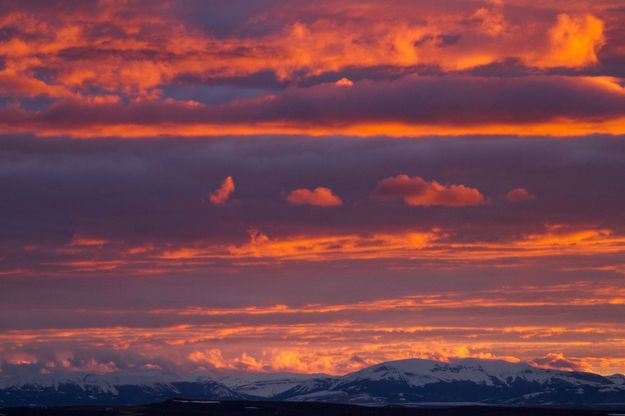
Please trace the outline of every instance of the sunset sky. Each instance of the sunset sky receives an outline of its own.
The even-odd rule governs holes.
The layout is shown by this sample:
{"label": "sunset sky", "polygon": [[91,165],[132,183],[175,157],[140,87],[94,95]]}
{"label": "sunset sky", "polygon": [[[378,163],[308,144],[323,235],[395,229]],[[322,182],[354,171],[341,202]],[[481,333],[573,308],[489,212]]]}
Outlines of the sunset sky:
{"label": "sunset sky", "polygon": [[31,1],[7,0],[0,2],[0,375],[155,369],[174,372],[283,371],[341,374],[390,359],[470,357],[522,360],[541,367],[612,374],[625,371],[625,6],[622,0],[310,0]]}

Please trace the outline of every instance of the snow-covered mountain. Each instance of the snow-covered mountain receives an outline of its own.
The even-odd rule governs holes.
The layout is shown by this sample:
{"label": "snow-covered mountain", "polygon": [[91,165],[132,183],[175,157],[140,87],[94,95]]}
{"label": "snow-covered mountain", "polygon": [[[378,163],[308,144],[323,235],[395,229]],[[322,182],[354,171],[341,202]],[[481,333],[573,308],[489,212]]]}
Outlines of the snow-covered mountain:
{"label": "snow-covered mountain", "polygon": [[427,360],[409,359],[378,364],[348,375],[331,379],[319,379],[307,381],[279,395],[282,400],[347,402],[369,404],[458,402],[469,403],[519,404],[589,405],[601,403],[614,403],[625,404],[625,385],[619,376],[605,377],[590,373],[556,371],[533,367],[525,363],[513,363],[495,360],[458,359],[445,363]]}
{"label": "snow-covered mountain", "polygon": [[625,385],[625,375],[621,374],[616,374],[614,375],[606,377],[616,384]]}
{"label": "snow-covered mountain", "polygon": [[446,362],[410,359],[378,364],[344,376],[252,373],[211,376],[204,374],[182,376],[157,372],[122,372],[103,375],[75,374],[41,375],[30,379],[0,378],[0,406],[9,406],[35,404],[57,405],[64,404],[111,404],[156,402],[174,398],[183,398],[193,400],[232,400],[261,399],[300,401],[314,401],[373,404],[472,403],[521,405],[540,405],[579,406],[606,405],[625,407],[625,376],[619,375],[606,377],[590,373],[558,371],[536,368],[524,363],[512,363],[494,360],[457,359]]}
{"label": "snow-covered mountain", "polygon": [[329,376],[322,374],[275,373],[245,373],[243,374],[238,374],[214,377],[215,380],[240,393],[261,398],[271,398],[283,393],[313,378],[329,378]]}
{"label": "snow-covered mountain", "polygon": [[248,396],[236,392],[214,380],[201,377],[181,377],[174,374],[149,371],[118,372],[101,375],[80,373],[45,374],[25,379],[13,378],[0,378],[0,406],[49,405],[80,405],[136,404],[156,402],[179,397],[195,400],[246,400]]}

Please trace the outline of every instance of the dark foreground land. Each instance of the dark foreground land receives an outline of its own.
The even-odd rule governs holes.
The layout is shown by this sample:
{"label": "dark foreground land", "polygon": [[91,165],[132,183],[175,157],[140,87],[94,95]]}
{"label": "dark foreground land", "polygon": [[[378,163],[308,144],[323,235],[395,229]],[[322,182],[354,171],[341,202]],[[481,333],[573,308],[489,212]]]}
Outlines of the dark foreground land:
{"label": "dark foreground land", "polygon": [[0,408],[0,416],[171,416],[314,416],[478,416],[625,416],[625,412],[621,411],[545,408],[529,408],[486,406],[416,407],[389,406],[383,407],[368,407],[352,405],[317,403],[237,401],[209,402],[173,400],[162,403],[145,405],[107,407],[103,406],[83,407],[59,407],[43,408],[39,407],[19,408]]}

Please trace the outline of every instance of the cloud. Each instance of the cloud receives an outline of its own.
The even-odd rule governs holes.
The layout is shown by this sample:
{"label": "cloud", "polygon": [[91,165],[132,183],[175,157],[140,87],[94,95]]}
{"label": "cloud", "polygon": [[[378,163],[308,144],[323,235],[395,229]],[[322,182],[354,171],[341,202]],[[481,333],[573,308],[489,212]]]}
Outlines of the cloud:
{"label": "cloud", "polygon": [[[319,1],[313,10],[302,2],[285,5],[272,2],[260,2],[247,10],[236,2],[220,5],[219,12],[213,7],[174,0],[147,13],[138,5],[122,3],[88,3],[60,9],[55,13],[47,6],[26,6],[16,3],[3,9],[5,16],[0,23],[7,33],[7,39],[0,48],[0,55],[8,58],[9,66],[31,76],[36,68],[48,68],[48,83],[88,91],[91,86],[111,92],[143,96],[153,94],[158,87],[190,74],[203,79],[248,75],[264,71],[274,72],[283,81],[351,68],[432,66],[450,71],[494,63],[511,58],[530,66],[545,68],[556,66],[577,67],[596,62],[596,53],[603,41],[603,24],[600,17],[586,14],[565,14],[560,11],[571,9],[569,4],[556,2],[550,14],[525,4],[506,11],[497,1],[479,8],[481,2],[448,1],[441,5],[431,1],[411,3],[400,0],[391,1],[392,7],[381,1],[370,1],[365,9],[356,1],[339,2],[331,0]],[[422,13],[429,17],[425,21],[419,18]],[[555,24],[552,17],[560,13]]]}
{"label": "cloud", "polygon": [[293,205],[308,205],[322,207],[331,207],[343,205],[341,198],[334,194],[331,189],[324,187],[318,187],[311,191],[311,190],[303,188],[291,191],[287,198],[288,201]]}
{"label": "cloud", "polygon": [[[65,133],[78,136],[205,135],[248,133],[283,133],[306,132],[317,134],[353,133],[410,135],[408,126],[390,124],[426,125],[421,134],[445,134],[443,127],[466,133],[466,126],[481,127],[478,133],[528,132],[521,127],[529,122],[552,122],[553,131],[568,130],[560,118],[576,120],[588,132],[623,131],[623,123],[607,126],[596,125],[617,113],[624,117],[622,95],[596,92],[581,75],[622,76],[622,65],[602,66],[600,60],[621,59],[622,36],[609,36],[610,22],[622,20],[617,10],[608,10],[602,5],[583,13],[562,1],[553,1],[548,13],[525,2],[509,9],[500,2],[432,1],[410,2],[395,0],[392,7],[375,0],[363,7],[357,2],[320,1],[313,10],[302,1],[286,5],[267,1],[248,8],[229,2],[216,11],[207,6],[175,0],[146,12],[137,5],[122,3],[88,3],[54,10],[46,6],[28,6],[15,2],[4,8],[0,28],[6,35],[0,46],[0,91],[12,99],[0,111],[0,128],[14,132],[32,131],[49,135]],[[463,79],[463,73],[486,67],[495,68],[488,79]],[[518,72],[512,78],[503,65],[511,61]],[[182,100],[179,91],[193,89],[192,99]],[[231,106],[203,106],[208,102],[228,102]],[[546,132],[545,126],[536,126],[535,132]],[[257,100],[239,99],[260,96]]]}
{"label": "cloud", "polygon": [[233,178],[229,175],[223,182],[219,188],[209,196],[210,202],[214,205],[222,205],[226,203],[232,194],[235,190],[235,184]]}
{"label": "cloud", "polygon": [[484,196],[478,189],[465,186],[466,185],[443,185],[436,181],[429,182],[418,176],[413,177],[404,174],[384,179],[379,182],[374,194],[381,200],[387,200],[400,199],[406,204],[412,206],[448,206],[453,207],[472,206],[484,204],[487,200]]}
{"label": "cloud", "polygon": [[[257,230],[250,230],[250,241],[242,246],[229,246],[226,254],[240,260],[264,258],[268,260],[282,261],[293,260],[314,261],[356,259],[364,260],[386,258],[400,258],[409,254],[416,255],[420,250],[424,250],[441,237],[437,231],[423,232],[407,231],[396,234],[374,234],[364,235],[350,234],[334,235],[292,236],[281,238],[271,238]],[[181,251],[182,258],[199,258],[214,255],[210,248]]]}
{"label": "cloud", "polygon": [[535,66],[542,67],[582,67],[598,63],[597,51],[605,44],[604,29],[604,23],[593,15],[573,16],[565,13],[558,15],[556,24],[548,31],[549,48],[548,52],[537,60],[532,62]]}
{"label": "cloud", "polygon": [[506,199],[511,202],[519,202],[524,201],[531,200],[535,198],[535,196],[530,193],[524,188],[516,188],[516,189],[509,191],[506,195]]}
{"label": "cloud", "polygon": [[[575,349],[575,342],[569,338],[583,336],[574,327],[558,328],[562,333],[558,336],[549,325],[475,326],[471,319],[455,319],[456,324],[442,324],[425,312],[409,313],[400,310],[395,319],[369,321],[372,315],[365,313],[355,314],[348,322],[341,316],[330,320],[306,319],[287,322],[251,322],[243,325],[233,322],[193,323],[144,327],[86,327],[63,331],[43,329],[12,331],[15,341],[5,341],[6,350],[0,350],[0,375],[17,376],[39,372],[54,372],[81,371],[101,373],[123,370],[135,370],[155,368],[185,373],[201,370],[279,371],[345,373],[373,363],[410,357],[447,361],[459,357],[473,357],[485,359],[503,358],[516,362],[537,351],[545,352],[545,337],[550,342],[562,342]],[[588,359],[572,359],[559,354],[545,353],[546,357],[530,364],[543,366],[553,363],[556,369],[581,371],[589,369],[584,360],[591,364],[604,362],[612,367],[603,367],[603,373],[623,369],[623,360],[592,356],[593,351],[589,350]],[[601,340],[601,331],[596,331],[590,341]],[[503,321],[512,319],[507,315],[498,317]],[[617,335],[623,330],[614,325]],[[513,350],[514,358],[504,352]],[[488,310],[490,317],[497,312]],[[468,312],[461,310],[462,317]]]}
{"label": "cloud", "polygon": [[[606,136],[569,140],[509,138],[434,138],[415,140],[328,138],[244,138],[127,140],[117,139],[76,140],[60,138],[41,140],[26,136],[0,139],[0,178],[7,193],[14,196],[0,206],[1,255],[0,272],[9,275],[80,273],[166,274],[179,269],[185,254],[197,260],[185,263],[185,273],[227,264],[258,261],[229,255],[228,246],[244,247],[249,227],[265,231],[272,244],[249,246],[261,257],[276,256],[307,260],[324,244],[319,260],[363,258],[345,253],[344,245],[369,249],[369,258],[398,258],[405,265],[422,264],[434,255],[406,245],[405,250],[387,249],[388,244],[376,244],[376,235],[401,235],[403,231],[427,232],[437,229],[448,236],[440,238],[451,244],[471,244],[466,248],[455,246],[454,251],[465,257],[465,267],[485,261],[479,253],[517,258],[522,255],[525,261],[539,262],[541,257],[587,254],[586,262],[622,270],[619,245],[625,232],[618,184],[625,180],[625,173],[617,168],[625,161],[625,143]],[[444,184],[463,184],[500,200],[474,209],[411,209],[396,195],[397,204],[382,204],[372,195],[378,181],[404,172]],[[292,207],[286,199],[289,191],[304,187],[314,190],[311,184],[325,185],[350,208]],[[236,179],[237,189],[225,206],[207,215],[208,194],[207,177],[217,189],[227,173]],[[530,203],[506,204],[505,193],[513,188],[510,184],[521,185],[540,196]],[[438,263],[450,265],[444,255],[451,245],[439,245]],[[586,173],[576,181],[569,180],[577,174],[582,159]],[[41,192],[41,183],[49,183],[55,193]],[[545,229],[545,220],[562,227]],[[574,267],[591,267],[580,258]],[[579,188],[583,185],[585,198],[579,199]],[[238,194],[242,182],[247,192]],[[419,222],[415,223],[415,210],[419,210]],[[530,234],[530,242],[520,239]]]}
{"label": "cloud", "polygon": [[34,131],[42,135],[68,134],[79,137],[108,136],[134,137],[164,135],[200,136],[205,135],[301,134],[314,135],[342,134],[362,136],[366,135],[413,136],[474,133],[548,135],[566,136],[602,132],[625,133],[625,90],[616,78],[605,77],[571,76],[480,77],[455,74],[442,76],[406,76],[391,80],[362,80],[345,89],[328,82],[313,86],[294,86],[271,94],[265,93],[216,104],[205,104],[195,101],[148,99],[123,103],[87,101],[78,99],[64,99],[35,112],[13,104],[0,108],[0,125],[8,132]]}
{"label": "cloud", "polygon": [[354,85],[353,81],[352,81],[348,78],[344,77],[335,82],[335,85],[340,86],[350,87]]}
{"label": "cloud", "polygon": [[105,245],[109,243],[107,240],[99,238],[92,238],[88,236],[80,235],[76,234],[78,235],[74,235],[70,244],[72,246],[101,246]]}
{"label": "cloud", "polygon": [[588,363],[586,363],[583,359],[567,357],[562,353],[549,353],[541,358],[537,358],[530,362],[529,364],[544,368],[565,371],[592,371],[592,366]]}
{"label": "cloud", "polygon": [[[395,0],[292,2],[230,0],[215,7],[213,2],[171,0],[147,11],[141,2],[32,2],[5,0],[0,15],[0,126],[5,133],[27,132],[10,138],[0,136],[0,274],[3,280],[0,301],[0,356],[20,367],[36,360],[62,368],[95,371],[153,366],[209,367],[341,372],[353,356],[355,365],[418,355],[513,354],[555,367],[583,369],[599,353],[607,373],[623,367],[623,264],[625,241],[622,183],[625,179],[625,142],[595,133],[625,134],[624,10],[613,0],[551,0],[536,6],[535,0]],[[533,204],[486,204],[486,195],[502,195],[514,184],[524,185],[506,195],[512,202],[540,196]],[[293,209],[291,197],[303,205],[332,206],[355,200],[348,209]],[[409,209],[405,205],[467,206],[484,204],[478,209]],[[209,315],[152,314],[152,309],[209,311]],[[417,140],[353,140],[350,136],[421,137]],[[211,196],[205,178],[221,178],[231,174]],[[379,180],[376,197],[401,203],[381,204],[366,198]],[[246,189],[233,205],[234,175]],[[551,353],[553,344],[584,359]],[[593,135],[560,142],[551,136]],[[488,137],[425,137],[487,133]],[[149,140],[116,140],[121,137],[153,137]],[[301,189],[308,184],[325,184],[327,188]],[[208,202],[229,208],[205,210]],[[71,140],[63,136],[99,138],[95,140]],[[424,298],[400,299],[413,292]],[[31,135],[56,136],[40,141]],[[471,295],[477,285],[486,291]],[[570,285],[577,278],[587,285]]]}

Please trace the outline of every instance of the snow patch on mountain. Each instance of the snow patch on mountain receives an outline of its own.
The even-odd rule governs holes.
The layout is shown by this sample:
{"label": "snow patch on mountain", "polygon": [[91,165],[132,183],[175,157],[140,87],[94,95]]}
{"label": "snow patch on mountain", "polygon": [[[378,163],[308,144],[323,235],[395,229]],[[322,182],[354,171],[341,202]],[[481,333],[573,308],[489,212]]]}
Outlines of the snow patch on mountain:
{"label": "snow patch on mountain", "polygon": [[407,359],[378,364],[344,376],[329,376],[320,374],[266,373],[219,374],[193,373],[182,376],[158,371],[123,371],[101,375],[95,374],[71,373],[41,374],[28,377],[0,376],[0,405],[10,403],[25,404],[36,403],[43,404],[126,403],[130,401],[146,403],[176,398],[193,400],[262,399],[300,401],[320,401],[371,404],[413,404],[439,402],[451,403],[466,402],[498,404],[564,405],[625,402],[625,375],[615,375],[607,377],[590,373],[560,371],[533,367],[525,363],[513,363],[499,360],[453,359],[446,362],[416,359]]}
{"label": "snow patch on mountain", "polygon": [[265,398],[269,398],[276,396],[297,386],[313,377],[321,377],[326,378],[330,376],[322,374],[277,373],[245,373],[241,374],[236,374],[220,376],[213,378],[219,382],[238,392],[253,396]]}
{"label": "snow patch on mountain", "polygon": [[84,390],[87,387],[94,388],[102,392],[116,393],[116,386],[126,385],[139,386],[148,386],[153,387],[158,385],[169,384],[176,381],[180,381],[180,377],[171,373],[165,373],[157,371],[120,371],[111,373],[101,374],[74,372],[65,372],[41,374],[24,378],[16,376],[0,378],[0,388],[34,386],[49,388],[57,388],[61,385],[68,384],[72,384],[78,386]]}
{"label": "snow patch on mountain", "polygon": [[509,385],[515,381],[521,380],[543,384],[548,384],[555,381],[565,381],[575,385],[594,384],[604,385],[613,383],[608,379],[594,374],[558,371],[533,367],[526,363],[513,363],[501,360],[481,360],[469,358],[465,359],[453,359],[448,362],[441,362],[429,360],[411,359],[393,361],[372,366],[346,376],[344,380],[348,381],[371,380],[384,380],[404,382],[411,386],[417,387],[440,382],[447,382],[466,381],[488,386],[501,385]]}

